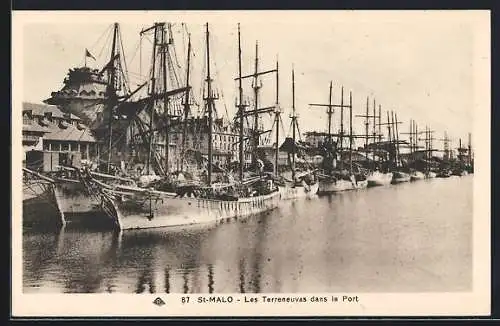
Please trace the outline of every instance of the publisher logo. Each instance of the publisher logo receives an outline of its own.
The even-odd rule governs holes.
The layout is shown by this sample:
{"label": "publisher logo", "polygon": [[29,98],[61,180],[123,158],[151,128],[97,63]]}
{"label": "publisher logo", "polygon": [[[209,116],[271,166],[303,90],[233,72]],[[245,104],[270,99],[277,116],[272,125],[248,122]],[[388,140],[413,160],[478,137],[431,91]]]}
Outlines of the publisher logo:
{"label": "publisher logo", "polygon": [[160,306],[167,304],[159,297],[157,297],[153,302],[155,305]]}

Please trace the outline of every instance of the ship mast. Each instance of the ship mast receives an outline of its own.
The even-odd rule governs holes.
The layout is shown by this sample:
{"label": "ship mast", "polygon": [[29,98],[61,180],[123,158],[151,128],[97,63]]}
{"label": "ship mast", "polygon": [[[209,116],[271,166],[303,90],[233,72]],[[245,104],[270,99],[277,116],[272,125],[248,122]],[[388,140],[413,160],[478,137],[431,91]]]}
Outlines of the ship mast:
{"label": "ship mast", "polygon": [[[154,120],[156,92],[156,48],[158,44],[158,33],[159,27],[164,24],[159,23],[155,23],[153,27],[154,31],[154,39],[152,53],[152,67],[151,88],[150,92],[151,100],[149,104],[150,106],[150,110],[149,141],[149,147],[147,159],[146,173],[149,175],[150,173],[152,156],[153,152],[154,132]],[[151,28],[146,29],[148,30],[144,30],[140,33],[144,33],[147,31],[151,29]]]}
{"label": "ship mast", "polygon": [[206,80],[207,84],[207,97],[205,98],[206,102],[206,107],[208,111],[208,178],[207,182],[210,186],[212,182],[212,178],[213,150],[213,145],[212,141],[213,137],[213,122],[212,120],[214,100],[217,99],[212,92],[212,81],[210,71],[210,51],[209,32],[208,23],[206,23],[206,46],[207,68],[207,76]]}
{"label": "ship mast", "polygon": [[[239,81],[239,106],[238,115],[240,123],[240,176],[242,176],[243,164],[243,117],[252,116],[254,117],[254,126],[252,138],[253,146],[254,146],[252,156],[253,163],[256,163],[256,150],[258,146],[261,132],[258,129],[258,120],[259,114],[271,112],[275,108],[274,106],[270,107],[258,108],[258,92],[261,87],[258,83],[258,76],[276,72],[278,71],[275,69],[264,71],[258,71],[258,43],[256,43],[256,48],[255,69],[253,74],[242,76],[241,73],[241,54],[240,31],[238,33],[239,53],[239,76],[234,79]],[[244,108],[245,106],[242,102],[242,91],[241,80],[248,78],[253,78],[254,99],[255,103],[254,102],[255,109],[245,112]],[[269,131],[264,131],[261,133],[265,133]],[[238,32],[239,31],[239,23],[238,25]]]}
{"label": "ship mast", "polygon": [[190,108],[189,98],[190,92],[189,81],[190,83],[190,65],[191,41],[190,34],[188,34],[188,43],[187,60],[186,83],[186,88],[184,104],[184,114],[183,129],[182,144],[181,167],[181,171],[183,171],[185,156],[186,141],[188,122],[188,116]]}
{"label": "ship mast", "polygon": [[344,145],[343,147],[344,129],[344,114],[343,116],[344,110],[344,88],[342,85],[341,90],[341,98],[340,111],[341,115],[340,122],[340,132],[338,135],[338,139],[339,139],[338,143],[340,144],[339,151],[340,149],[340,168],[342,171],[344,167],[343,160],[343,151]]}
{"label": "ship mast", "polygon": [[[259,133],[258,122],[259,114],[258,109],[259,91],[261,87],[259,84],[258,73],[258,62],[259,64],[258,55],[258,41],[256,41],[255,49],[255,53],[254,76],[254,83],[253,87],[254,91],[254,125],[253,152],[255,155],[259,142],[260,135]],[[254,164],[256,161],[256,155],[253,156]]]}
{"label": "ship mast", "polygon": [[[378,132],[379,130],[378,138],[379,146],[382,141],[382,133],[381,128],[382,124],[381,115],[381,106],[379,103],[378,118]],[[378,154],[379,169],[381,169],[381,160],[382,160],[380,152]],[[375,139],[374,141],[376,141]],[[375,129],[375,126],[374,127]]]}
{"label": "ship mast", "polygon": [[333,85],[332,81],[330,81],[329,90],[329,103],[327,104],[322,104],[312,103],[308,104],[311,106],[318,107],[327,107],[328,125],[328,132],[327,139],[328,145],[331,149],[332,143],[332,134],[331,130],[332,124],[332,117],[334,112],[334,108],[339,106],[337,105],[332,104],[332,91]]}
{"label": "ship mast", "polygon": [[[376,141],[376,131],[375,127],[376,123],[375,118],[376,120],[375,107],[375,99],[373,102],[374,105],[373,110],[373,115],[369,115],[369,97],[367,97],[365,115],[356,115],[356,117],[360,117],[365,118],[365,133],[364,137],[365,141],[365,155],[366,155],[365,159],[367,166],[369,161],[368,154],[368,147],[369,139],[372,138]],[[369,118],[373,118],[373,136],[369,136]],[[352,112],[352,102],[350,105]],[[350,135],[351,139],[354,136]]]}
{"label": "ship mast", "polygon": [[410,156],[408,157],[412,158],[414,153],[413,148],[414,150],[414,127],[415,121],[412,119],[410,119],[410,121],[409,128],[410,128],[408,133],[402,133],[400,134],[409,135],[409,144]]}
{"label": "ship mast", "polygon": [[295,181],[295,156],[296,136],[296,132],[295,130],[297,122],[297,118],[295,108],[295,84],[294,73],[294,69],[292,69],[292,113],[291,117],[292,121],[292,137],[293,141],[292,154],[292,180]]}
{"label": "ship mast", "polygon": [[244,155],[244,143],[243,145],[244,139],[244,114],[245,106],[243,103],[242,75],[241,42],[240,25],[238,22],[238,77],[239,75],[238,81],[239,103],[238,102],[239,126],[239,143],[238,141],[239,147],[239,178],[241,182],[243,179]]}
{"label": "ship mast", "polygon": [[366,106],[365,121],[365,145],[366,161],[368,162],[368,145],[369,121],[369,97],[367,96]]}
{"label": "ship mast", "polygon": [[374,98],[373,103],[373,117],[372,115],[373,121],[373,126],[372,130],[373,134],[373,142],[376,142],[377,138],[376,129],[376,117],[377,119],[376,110],[376,103]]}
{"label": "ship mast", "polygon": [[169,132],[170,123],[169,106],[169,97],[167,94],[167,62],[168,44],[166,34],[167,32],[164,25],[162,25],[162,53],[161,51],[162,70],[163,88],[164,94],[163,98],[165,125],[165,174],[168,175],[169,171],[169,145],[170,141]]}
{"label": "ship mast", "polygon": [[414,120],[414,153],[416,153],[420,146],[419,145],[419,140],[418,136],[419,134],[418,129],[418,125]]}
{"label": "ship mast", "polygon": [[410,157],[412,157],[414,152],[414,141],[413,137],[414,129],[414,123],[413,119],[410,119],[410,127],[409,136],[409,140],[410,146],[409,144],[410,153]]}
{"label": "ship mast", "polygon": [[397,113],[395,113],[395,123],[396,137],[397,155],[398,164],[400,164],[400,148],[399,139],[398,124],[402,122],[398,122],[397,115]]}
{"label": "ship mast", "polygon": [[352,160],[352,151],[353,139],[352,120],[352,92],[350,92],[349,95],[349,115],[350,113],[349,126],[349,157],[350,171],[351,176],[353,171]]}
{"label": "ship mast", "polygon": [[340,160],[341,165],[341,169],[343,169],[343,164],[342,153],[344,145],[343,143],[344,129],[344,104],[343,106],[344,100],[344,88],[342,85],[341,90],[341,102],[340,109],[341,113],[340,124],[340,132],[339,139],[341,155],[341,162]]}
{"label": "ship mast", "polygon": [[279,107],[279,64],[277,59],[276,64],[276,93],[275,114],[275,121],[276,129],[275,140],[276,148],[275,153],[274,172],[275,176],[278,176],[279,170],[278,170],[279,148],[279,132],[280,112],[281,114]]}
{"label": "ship mast", "polygon": [[471,133],[469,133],[468,136],[468,160],[469,168],[472,168],[472,160],[471,143]]}
{"label": "ship mast", "polygon": [[433,152],[432,145],[432,140],[435,140],[432,136],[433,130],[432,130],[426,125],[424,131],[418,132],[417,130],[417,134],[425,134],[425,148],[426,170],[427,174],[430,170],[429,165],[429,161],[431,160],[432,156],[432,150]]}
{"label": "ship mast", "polygon": [[113,37],[110,62],[111,64],[109,68],[110,70],[108,84],[109,113],[108,130],[108,152],[107,171],[108,175],[110,173],[112,154],[112,135],[113,131],[112,127],[113,117],[113,108],[115,107],[117,100],[115,85],[116,85],[116,71],[115,58],[117,50],[117,45],[116,47],[119,26],[118,23],[114,23]]}
{"label": "ship mast", "polygon": [[387,115],[387,121],[388,133],[389,149],[390,150],[388,160],[389,158],[389,162],[391,158],[390,156],[392,152],[392,142],[391,125],[390,120],[389,111],[386,111]]}

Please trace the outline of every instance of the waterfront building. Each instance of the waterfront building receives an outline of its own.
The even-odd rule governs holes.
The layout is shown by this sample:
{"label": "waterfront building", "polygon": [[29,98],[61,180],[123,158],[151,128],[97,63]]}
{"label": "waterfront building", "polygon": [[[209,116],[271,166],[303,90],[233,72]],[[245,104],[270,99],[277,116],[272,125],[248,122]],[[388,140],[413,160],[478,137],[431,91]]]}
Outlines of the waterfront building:
{"label": "waterfront building", "polygon": [[40,150],[60,152],[81,152],[81,159],[91,160],[97,157],[98,153],[98,148],[96,140],[91,132],[80,118],[70,113],[63,113],[57,106],[51,105],[23,102],[23,108],[22,112],[23,122],[23,129],[22,129],[24,153],[31,150]]}

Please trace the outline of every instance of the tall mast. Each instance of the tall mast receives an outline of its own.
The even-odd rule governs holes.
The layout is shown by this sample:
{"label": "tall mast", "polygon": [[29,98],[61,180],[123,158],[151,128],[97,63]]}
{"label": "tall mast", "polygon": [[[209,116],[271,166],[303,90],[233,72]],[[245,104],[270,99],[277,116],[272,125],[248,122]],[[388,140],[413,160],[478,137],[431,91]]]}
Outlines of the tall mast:
{"label": "tall mast", "polygon": [[254,143],[253,145],[254,161],[256,160],[255,153],[256,150],[259,144],[259,135],[258,124],[259,114],[258,109],[259,91],[260,87],[258,83],[259,81],[258,76],[258,62],[259,64],[258,55],[258,41],[256,41],[255,49],[255,53],[254,76],[254,88],[253,86],[254,92],[254,128]]}
{"label": "tall mast", "polygon": [[[374,105],[373,110],[373,115],[369,115],[369,97],[367,96],[366,102],[366,106],[365,115],[356,115],[356,117],[361,117],[365,118],[365,136],[364,134],[365,142],[364,146],[365,150],[365,157],[366,165],[368,166],[369,159],[368,154],[369,150],[368,149],[369,139],[373,137],[373,141],[376,142],[376,117],[375,99],[373,102]],[[373,134],[371,137],[369,133],[370,118],[373,118]],[[351,112],[352,110],[352,103],[350,103]]]}
{"label": "tall mast", "polygon": [[427,174],[429,171],[429,161],[428,163],[429,157],[429,148],[428,131],[428,127],[426,124],[425,128],[425,132],[424,130],[425,136],[425,153],[426,169]]}
{"label": "tall mast", "polygon": [[376,110],[376,103],[374,98],[373,103],[373,126],[372,130],[373,134],[373,142],[376,142],[376,117],[377,119]]}
{"label": "tall mast", "polygon": [[399,139],[398,124],[397,113],[395,113],[395,129],[396,139],[397,157],[397,161],[399,165],[400,163],[400,152]]}
{"label": "tall mast", "polygon": [[349,136],[349,155],[350,173],[352,174],[353,167],[352,166],[352,151],[353,139],[352,120],[352,92],[350,92],[349,95],[349,107],[350,117],[349,121],[350,125]]}
{"label": "tall mast", "polygon": [[[340,148],[342,151],[343,147],[343,142],[344,128],[343,121],[344,121],[343,117],[343,113],[344,105],[343,107],[344,95],[343,97],[344,92],[344,88],[342,85],[341,90],[341,112],[340,131]],[[342,160],[341,161],[342,163]]]}
{"label": "tall mast", "polygon": [[184,115],[183,128],[182,145],[181,168],[182,172],[185,158],[186,141],[188,122],[188,115],[190,108],[189,98],[190,92],[189,81],[190,83],[190,65],[191,41],[190,34],[188,34],[188,43],[187,60],[186,83],[186,90],[184,104]]}
{"label": "tall mast", "polygon": [[[378,118],[378,127],[379,133],[378,138],[379,144],[382,140],[382,135],[381,128],[382,124],[381,119],[381,105],[379,105]],[[380,152],[378,156],[379,162],[380,164],[381,162],[381,157]],[[374,141],[376,141],[375,139]]]}
{"label": "tall mast", "polygon": [[[385,111],[387,112],[387,120],[388,132],[388,136],[389,148],[392,153],[392,140],[391,125],[389,111]],[[389,159],[390,161],[390,157],[389,155]]]}
{"label": "tall mast", "polygon": [[332,131],[331,133],[332,119],[333,112],[332,105],[332,81],[330,81],[329,92],[329,96],[328,115],[328,142],[330,147],[332,144]]}
{"label": "tall mast", "polygon": [[150,110],[151,108],[149,131],[149,147],[147,161],[147,174],[150,175],[150,170],[151,160],[153,151],[154,133],[153,129],[154,127],[154,123],[155,101],[155,89],[156,85],[155,84],[156,80],[155,76],[156,64],[156,48],[158,44],[158,28],[161,24],[155,23],[154,28],[154,41],[152,53],[152,67],[151,90],[151,97]]}
{"label": "tall mast", "polygon": [[168,46],[166,34],[167,32],[164,25],[162,25],[162,50],[161,54],[162,68],[162,78],[164,95],[163,100],[164,112],[166,125],[165,128],[165,172],[167,176],[169,172],[169,145],[170,141],[169,132],[170,117],[169,112],[169,98],[167,94],[168,89],[167,84],[167,56]]}
{"label": "tall mast", "polygon": [[418,126],[414,120],[414,151],[415,153],[418,150],[419,146],[419,140],[418,136],[419,134],[418,130]]}
{"label": "tall mast", "polygon": [[115,63],[116,47],[119,26],[118,23],[114,23],[113,38],[111,51],[110,66],[110,71],[108,83],[109,114],[108,131],[108,152],[107,173],[110,173],[112,154],[112,136],[113,128],[112,130],[113,114],[113,110],[116,104],[117,100],[115,87],[116,81],[116,67]]}
{"label": "tall mast", "polygon": [[239,170],[239,179],[243,181],[244,152],[244,143],[243,145],[244,137],[243,131],[244,117],[243,90],[242,87],[242,63],[241,54],[242,56],[241,45],[240,25],[238,22],[238,62],[239,78],[238,77],[239,84],[239,89],[238,87],[239,94],[239,102],[238,106],[239,114]]}
{"label": "tall mast", "polygon": [[[369,130],[369,98],[367,95],[366,103],[365,122],[365,150],[367,154],[368,152],[368,142],[369,134],[368,136]],[[368,161],[368,156],[366,156],[366,160]]]}
{"label": "tall mast", "polygon": [[206,41],[207,73],[207,92],[206,103],[208,111],[208,184],[211,185],[212,179],[212,164],[213,160],[212,153],[213,149],[212,138],[213,138],[212,131],[213,122],[212,121],[213,99],[211,85],[212,79],[211,81],[210,68],[210,49],[208,22],[206,25]]}
{"label": "tall mast", "polygon": [[[243,126],[243,117],[253,115],[254,117],[254,131],[252,137],[253,144],[254,148],[253,159],[254,164],[256,160],[255,150],[259,144],[260,133],[258,129],[258,115],[262,113],[270,112],[274,109],[274,105],[273,107],[258,108],[258,93],[260,86],[258,83],[258,76],[276,72],[276,69],[258,72],[258,43],[256,43],[256,49],[255,70],[253,74],[244,76],[241,75],[241,54],[240,37],[240,33],[238,33],[239,47],[239,77],[234,78],[240,80],[239,86],[240,90],[240,99],[239,112],[238,116],[240,117],[240,132],[242,132]],[[243,107],[241,96],[241,80],[245,78],[253,78],[254,83],[253,87],[254,91],[255,109],[252,111],[244,112]],[[240,143],[241,149],[243,146],[243,137],[240,133]],[[240,148],[240,154],[241,158],[243,155]],[[244,161],[240,158],[240,165]]]}
{"label": "tall mast", "polygon": [[410,145],[410,153],[412,156],[413,152],[413,148],[414,146],[413,142],[414,122],[411,118],[410,123],[409,139]]}
{"label": "tall mast", "polygon": [[380,143],[382,140],[382,135],[381,128],[382,124],[381,119],[381,105],[379,105],[378,116],[378,128],[379,136],[378,134],[379,140]]}
{"label": "tall mast", "polygon": [[395,158],[395,164],[397,168],[398,166],[397,150],[396,145],[396,135],[394,119],[394,113],[395,112],[391,111],[391,116],[392,134],[392,141],[391,139],[393,146],[394,144]]}
{"label": "tall mast", "polygon": [[332,145],[332,134],[331,130],[332,126],[332,117],[334,112],[333,109],[335,107],[340,107],[340,105],[336,105],[332,104],[332,81],[330,81],[329,92],[329,103],[327,104],[320,104],[312,103],[308,104],[311,106],[322,107],[326,107],[328,108],[327,112],[328,118],[328,133],[327,138],[328,144]]}
{"label": "tall mast", "polygon": [[295,101],[295,86],[294,73],[294,69],[292,69],[292,121],[292,137],[293,141],[292,152],[292,180],[295,180],[295,150],[296,134],[295,130],[296,126],[296,122]]}
{"label": "tall mast", "polygon": [[391,127],[389,112],[390,111],[386,111],[387,113],[387,118],[388,134],[388,141],[391,142],[392,142]]}
{"label": "tall mast", "polygon": [[[372,129],[373,135],[373,140],[374,144],[377,140],[376,127],[376,117],[377,119],[376,110],[376,103],[374,98],[373,103],[373,117],[372,115],[373,121],[373,125]],[[372,161],[373,159],[372,169],[374,169],[375,157],[374,153],[372,153]],[[368,159],[368,156],[367,157]]]}
{"label": "tall mast", "polygon": [[412,151],[414,155],[417,151],[418,147],[418,142],[417,127],[416,122],[417,121],[413,120],[413,139],[413,147]]}
{"label": "tall mast", "polygon": [[427,147],[428,147],[427,152],[427,170],[428,172],[430,168],[429,166],[429,162],[431,158],[432,154],[431,150],[432,148],[431,141],[430,136],[431,138],[430,129],[427,125],[426,127],[426,131]]}
{"label": "tall mast", "polygon": [[468,163],[471,167],[472,165],[472,160],[471,143],[471,133],[468,133]]}
{"label": "tall mast", "polygon": [[279,125],[280,119],[279,98],[279,64],[277,59],[276,64],[276,93],[275,114],[275,123],[276,127],[275,142],[276,143],[275,158],[274,166],[275,170],[274,172],[277,177],[279,172],[278,168],[279,148]]}

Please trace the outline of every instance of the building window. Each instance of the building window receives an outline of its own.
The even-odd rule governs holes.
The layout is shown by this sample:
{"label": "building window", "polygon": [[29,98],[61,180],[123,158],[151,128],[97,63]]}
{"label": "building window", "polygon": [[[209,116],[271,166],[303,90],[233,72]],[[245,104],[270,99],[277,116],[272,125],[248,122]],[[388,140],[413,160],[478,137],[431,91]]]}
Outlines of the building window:
{"label": "building window", "polygon": [[25,115],[23,115],[23,123],[24,125],[28,125],[32,124],[32,121],[27,114]]}
{"label": "building window", "polygon": [[88,159],[87,156],[87,144],[81,144],[80,147],[81,158],[84,159]]}
{"label": "building window", "polygon": [[61,151],[68,151],[69,149],[69,144],[67,143],[62,143],[61,146]]}

